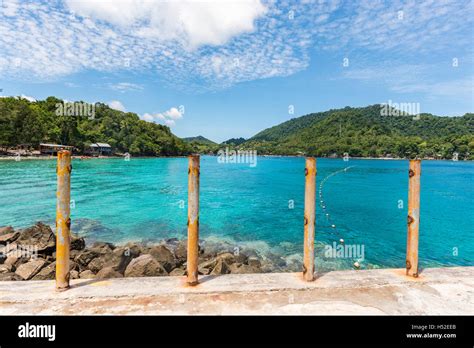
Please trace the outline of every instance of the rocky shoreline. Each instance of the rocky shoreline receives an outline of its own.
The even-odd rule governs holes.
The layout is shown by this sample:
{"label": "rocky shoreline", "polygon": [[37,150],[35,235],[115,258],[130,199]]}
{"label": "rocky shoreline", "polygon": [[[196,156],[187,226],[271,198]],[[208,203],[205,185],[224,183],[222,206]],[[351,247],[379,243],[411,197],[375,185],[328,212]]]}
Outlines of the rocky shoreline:
{"label": "rocky shoreline", "polygon": [[[155,244],[129,243],[122,245],[116,245],[104,242],[96,242],[88,247],[84,238],[71,236],[70,265],[70,279],[87,278],[96,278],[100,279],[126,277],[167,276],[184,276],[186,272],[186,240],[168,239]],[[39,222],[32,226],[18,231],[9,226],[0,228],[0,280],[40,280],[55,279],[56,253],[56,236],[48,225]],[[200,241],[199,260],[199,275],[216,275],[234,273],[254,273],[271,272],[278,269],[279,260],[261,259],[256,253],[249,250],[244,252],[235,248],[223,247],[219,244]]]}

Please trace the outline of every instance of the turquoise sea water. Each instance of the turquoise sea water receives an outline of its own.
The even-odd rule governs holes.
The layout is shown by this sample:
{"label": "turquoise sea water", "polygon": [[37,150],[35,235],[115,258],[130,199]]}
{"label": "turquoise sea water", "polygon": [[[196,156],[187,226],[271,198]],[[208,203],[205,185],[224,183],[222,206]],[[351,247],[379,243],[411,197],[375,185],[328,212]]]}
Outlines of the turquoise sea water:
{"label": "turquoise sea water", "polygon": [[[187,158],[161,158],[139,159],[133,158],[129,161],[114,159],[73,160],[72,191],[72,231],[89,239],[115,242],[136,241],[156,241],[172,237],[185,238],[187,215]],[[247,164],[220,164],[216,157],[202,156],[201,162],[200,230],[202,239],[224,240],[239,247],[251,246],[263,254],[270,251],[290,259],[300,260],[303,246],[304,158],[280,158],[258,157],[257,166],[252,167]],[[408,171],[408,160],[366,160],[318,159],[316,226],[316,239],[319,246],[344,240],[346,244],[364,245],[363,267],[404,267],[405,262]],[[420,264],[424,267],[443,265],[474,265],[474,188],[473,184],[474,162],[423,161],[421,186]],[[11,161],[0,161],[0,225],[10,225],[21,228],[40,220],[54,225],[56,179],[55,160],[24,160],[19,162]],[[335,263],[335,268],[349,268],[353,261]],[[317,250],[317,261],[324,251],[320,246]]]}

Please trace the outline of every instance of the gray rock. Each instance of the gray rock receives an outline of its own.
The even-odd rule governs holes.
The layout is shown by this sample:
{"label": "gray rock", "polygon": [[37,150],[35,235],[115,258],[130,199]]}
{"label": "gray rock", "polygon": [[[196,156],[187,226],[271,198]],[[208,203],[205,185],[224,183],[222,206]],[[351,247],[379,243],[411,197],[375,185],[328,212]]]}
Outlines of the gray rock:
{"label": "gray rock", "polygon": [[129,244],[121,247],[117,247],[113,252],[114,258],[113,257],[114,262],[109,262],[108,265],[113,266],[115,270],[122,274],[124,273],[126,268],[132,259],[137,257],[141,254],[142,250],[137,245],[133,245]]}
{"label": "gray rock", "polygon": [[[33,277],[32,280],[50,280],[55,279],[56,262],[54,262],[49,264]],[[73,261],[69,261],[69,266],[70,274],[73,272],[77,272],[78,266],[78,264]]]}
{"label": "gray rock", "polygon": [[[80,250],[71,250],[70,253],[70,259],[74,260],[81,252]],[[56,257],[55,253],[52,254],[54,260]]]}
{"label": "gray rock", "polygon": [[186,261],[187,255],[187,240],[182,240],[178,242],[175,249],[175,255],[177,260],[181,263]]}
{"label": "gray rock", "polygon": [[11,281],[22,280],[22,278],[15,274],[16,273],[10,272],[8,273],[0,273],[0,281]]}
{"label": "gray rock", "polygon": [[32,247],[40,253],[50,254],[55,251],[56,243],[56,238],[50,227],[40,222],[37,223],[37,224],[21,231],[20,235],[15,242],[19,245],[30,248]]}
{"label": "gray rock", "polygon": [[101,255],[91,260],[88,264],[87,268],[96,273],[104,268],[109,267],[113,267],[115,271],[116,271],[122,274],[124,273],[126,268],[133,258],[137,256],[138,252],[137,250],[130,249],[127,247],[118,247],[112,251]]}
{"label": "gray rock", "polygon": [[55,271],[56,263],[54,262],[45,267],[39,272],[31,279],[36,280],[50,280],[55,279]]}
{"label": "gray rock", "polygon": [[28,280],[35,276],[38,272],[39,273],[42,268],[46,266],[46,261],[42,259],[36,259],[20,265],[16,270],[15,273],[25,280]]}
{"label": "gray rock", "polygon": [[172,246],[176,246],[179,242],[180,241],[176,238],[168,238],[170,239],[166,239],[165,242],[168,245]]}
{"label": "gray rock", "polygon": [[261,263],[259,259],[255,257],[249,257],[247,262],[249,266],[256,267],[258,268],[261,267]]}
{"label": "gray rock", "polygon": [[120,247],[123,248],[128,252],[126,253],[132,256],[132,258],[138,257],[140,254],[144,254],[143,253],[144,248],[143,245],[138,244],[129,242],[122,246]]}
{"label": "gray rock", "polygon": [[80,265],[74,261],[73,260],[69,260],[69,269],[70,271],[73,270],[79,271],[80,269]]}
{"label": "gray rock", "polygon": [[179,268],[176,268],[170,272],[169,275],[170,276],[184,276],[186,273],[187,272],[183,269]]}
{"label": "gray rock", "polygon": [[156,276],[162,276],[169,275],[165,269],[158,261],[154,259],[152,255],[148,254],[144,254],[132,260],[125,270],[125,276],[128,277]]}
{"label": "gray rock", "polygon": [[233,263],[233,264],[229,266],[229,269],[230,273],[238,273],[237,270],[242,264],[240,263]]}
{"label": "gray rock", "polygon": [[86,270],[80,273],[79,274],[79,278],[84,279],[91,279],[95,278],[95,274],[91,271],[90,270]]}
{"label": "gray rock", "polygon": [[20,235],[20,232],[10,232],[12,233],[8,233],[2,234],[0,236],[0,244],[5,244],[14,242]]}
{"label": "gray rock", "polygon": [[248,256],[249,257],[253,257],[258,258],[258,254],[255,250],[246,248],[242,250],[241,249],[241,253],[242,253]]}
{"label": "gray rock", "polygon": [[[187,258],[187,240],[180,240],[177,244],[175,250],[174,249],[175,256],[179,264],[181,264],[185,262]],[[200,244],[198,244],[198,253],[201,255],[203,251],[204,250]]]}
{"label": "gray rock", "polygon": [[79,272],[75,270],[71,270],[73,271],[70,271],[70,279],[78,279],[79,277]]}
{"label": "gray rock", "polygon": [[87,250],[84,250],[73,260],[82,266],[84,267],[88,267],[87,266],[91,261],[92,260],[100,255],[97,251],[93,250],[85,249]]}
{"label": "gray rock", "polygon": [[148,253],[154,257],[166,270],[168,272],[169,272],[177,266],[177,261],[174,256],[173,252],[169,250],[166,246],[162,245],[156,245],[149,248]]}
{"label": "gray rock", "polygon": [[224,259],[219,259],[217,262],[216,266],[215,266],[210,274],[213,275],[217,275],[226,274],[230,273],[229,267],[225,261]]}
{"label": "gray rock", "polygon": [[7,254],[7,258],[5,259],[4,264],[13,266],[16,268],[22,264],[28,262],[29,258],[20,256],[17,254],[22,254],[19,252],[11,252]]}
{"label": "gray rock", "polygon": [[2,235],[9,234],[14,232],[14,230],[12,226],[2,226],[4,227],[0,227],[0,235]]}
{"label": "gray rock", "polygon": [[108,266],[117,265],[120,261],[120,257],[116,256],[111,253],[112,254],[108,254],[98,257],[94,258],[93,260],[89,262],[87,268],[91,270],[92,272],[96,273]]}
{"label": "gray rock", "polygon": [[236,262],[236,258],[234,254],[229,252],[222,252],[224,253],[219,253],[215,259],[222,260],[229,265]]}
{"label": "gray rock", "polygon": [[76,237],[72,235],[71,234],[70,246],[70,250],[77,250],[79,251],[84,249],[85,247],[85,242],[84,238],[80,237]]}
{"label": "gray rock", "polygon": [[241,264],[239,267],[238,264],[234,264],[230,266],[230,272],[232,273],[239,274],[258,273],[262,273],[261,269],[260,268],[244,264]]}
{"label": "gray rock", "polygon": [[210,260],[208,260],[203,262],[198,265],[198,273],[203,275],[207,275],[211,273],[211,272],[217,264],[218,259],[214,258]]}
{"label": "gray rock", "polygon": [[14,272],[14,266],[13,266],[9,264],[4,264],[0,265],[0,274],[2,274]]}
{"label": "gray rock", "polygon": [[114,267],[110,267],[110,266],[102,269],[96,274],[96,278],[102,279],[113,278],[119,278],[123,277],[123,275],[115,270]]}
{"label": "gray rock", "polygon": [[90,248],[90,249],[95,251],[100,254],[105,254],[109,253],[115,249],[115,247],[112,243],[102,242],[95,242]]}

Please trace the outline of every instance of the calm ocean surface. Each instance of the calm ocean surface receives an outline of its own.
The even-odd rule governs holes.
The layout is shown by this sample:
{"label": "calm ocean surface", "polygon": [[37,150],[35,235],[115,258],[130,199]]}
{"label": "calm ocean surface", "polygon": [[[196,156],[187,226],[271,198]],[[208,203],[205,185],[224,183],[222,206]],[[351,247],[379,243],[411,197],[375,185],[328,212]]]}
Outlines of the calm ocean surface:
{"label": "calm ocean surface", "polygon": [[[85,236],[88,241],[98,240],[118,243],[128,241],[157,241],[171,237],[185,238],[187,215],[187,158],[167,158],[137,159],[111,159],[73,160],[72,193],[72,232]],[[303,246],[304,158],[258,158],[257,167],[251,167],[247,164],[219,164],[216,157],[202,156],[201,161],[201,187],[200,216],[201,238],[226,241],[238,247],[251,247],[263,254],[270,251],[290,259],[300,260]],[[331,263],[323,258],[323,246],[344,239],[345,244],[364,245],[363,267],[404,267],[405,263],[408,170],[408,161],[318,159],[316,226],[317,262],[328,262],[330,268],[348,268],[355,259]],[[474,162],[424,161],[422,165],[421,192],[420,261],[422,267],[445,265],[474,265]],[[56,178],[56,160],[24,160],[19,162],[11,161],[0,161],[0,224],[24,228],[40,220],[54,226]],[[320,185],[323,181],[321,196],[323,203],[319,203]]]}

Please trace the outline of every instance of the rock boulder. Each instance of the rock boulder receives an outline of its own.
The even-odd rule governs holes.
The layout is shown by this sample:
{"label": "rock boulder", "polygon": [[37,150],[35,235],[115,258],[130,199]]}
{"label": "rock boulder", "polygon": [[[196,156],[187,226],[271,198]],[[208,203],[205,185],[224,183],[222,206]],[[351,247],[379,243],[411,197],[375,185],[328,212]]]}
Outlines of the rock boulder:
{"label": "rock boulder", "polygon": [[37,223],[37,224],[31,227],[25,229],[21,231],[20,235],[15,242],[23,248],[27,247],[29,248],[33,247],[41,254],[50,254],[55,251],[56,243],[56,238],[50,227],[40,222]]}
{"label": "rock boulder", "polygon": [[26,263],[22,264],[16,269],[15,273],[23,279],[28,280],[35,276],[36,274],[40,272],[42,268],[46,266],[46,261],[42,259],[35,259],[37,260],[32,260]]}
{"label": "rock boulder", "polygon": [[158,276],[164,276],[169,275],[165,269],[158,261],[154,259],[152,255],[148,254],[144,254],[132,260],[125,270],[125,276],[128,277]]}
{"label": "rock boulder", "polygon": [[109,266],[102,269],[96,274],[96,278],[102,279],[113,278],[119,278],[123,277],[123,275],[115,270],[114,267]]}
{"label": "rock boulder", "polygon": [[166,270],[168,272],[169,272],[174,269],[177,265],[177,261],[174,256],[173,252],[169,250],[166,246],[162,245],[155,245],[148,250],[148,253],[154,257]]}

